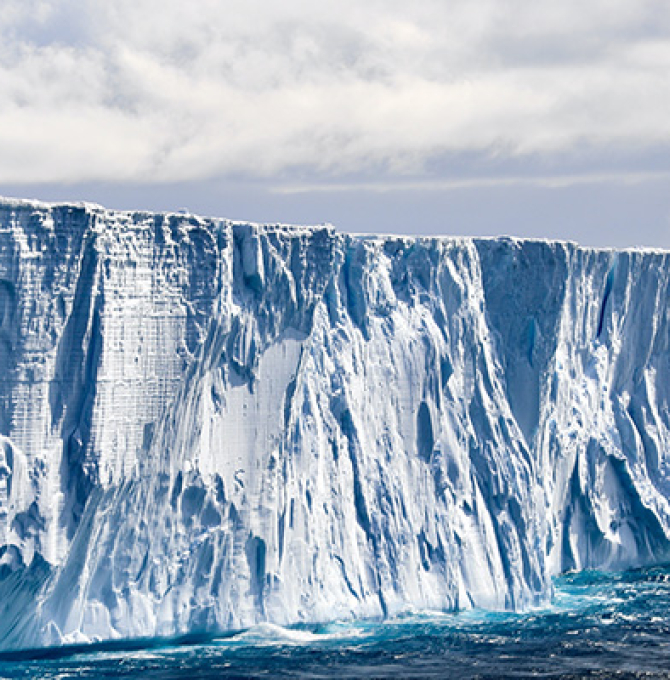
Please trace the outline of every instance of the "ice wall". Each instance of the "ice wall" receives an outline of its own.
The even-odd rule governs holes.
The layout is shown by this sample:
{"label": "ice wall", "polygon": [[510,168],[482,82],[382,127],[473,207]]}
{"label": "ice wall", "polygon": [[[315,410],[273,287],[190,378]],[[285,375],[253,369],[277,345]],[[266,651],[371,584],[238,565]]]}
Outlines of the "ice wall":
{"label": "ice wall", "polygon": [[573,244],[493,239],[358,237],[339,234],[330,227],[257,226],[178,214],[116,213],[91,205],[63,206],[3,200],[0,209],[0,646],[10,648],[118,637],[163,635],[244,627],[265,620],[281,623],[389,615],[412,608],[522,608],[548,598],[552,573],[583,567],[617,568],[666,559],[670,534],[668,308],[668,256],[665,252],[584,250]]}

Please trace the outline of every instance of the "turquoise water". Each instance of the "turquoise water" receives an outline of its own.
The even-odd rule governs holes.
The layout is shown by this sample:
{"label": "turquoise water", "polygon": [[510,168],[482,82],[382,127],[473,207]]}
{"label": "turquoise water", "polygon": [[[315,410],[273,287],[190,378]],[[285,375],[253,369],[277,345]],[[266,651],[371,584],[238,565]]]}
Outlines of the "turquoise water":
{"label": "turquoise water", "polygon": [[522,614],[471,612],[455,614],[428,614],[408,616],[385,622],[349,622],[287,629],[266,624],[231,636],[129,644],[110,644],[0,655],[0,677],[57,679],[82,678],[141,678],[154,679],[193,678],[457,678],[670,678],[670,568],[662,567],[612,574],[592,572],[564,576],[556,581],[556,594],[551,607]]}

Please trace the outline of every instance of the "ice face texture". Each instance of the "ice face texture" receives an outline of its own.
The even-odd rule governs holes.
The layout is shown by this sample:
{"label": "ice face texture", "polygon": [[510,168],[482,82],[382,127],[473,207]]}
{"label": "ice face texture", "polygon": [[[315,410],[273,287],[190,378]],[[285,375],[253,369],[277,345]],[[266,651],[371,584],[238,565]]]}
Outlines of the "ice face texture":
{"label": "ice face texture", "polygon": [[550,597],[550,576],[565,569],[618,568],[667,559],[670,533],[670,376],[669,265],[667,252],[590,250],[572,244],[504,239],[361,237],[339,234],[331,227],[258,226],[178,214],[120,213],[89,205],[57,205],[1,200],[0,215],[0,637],[3,649],[120,637],[167,635],[245,627],[261,621],[286,623],[388,615],[410,609],[523,608]]}

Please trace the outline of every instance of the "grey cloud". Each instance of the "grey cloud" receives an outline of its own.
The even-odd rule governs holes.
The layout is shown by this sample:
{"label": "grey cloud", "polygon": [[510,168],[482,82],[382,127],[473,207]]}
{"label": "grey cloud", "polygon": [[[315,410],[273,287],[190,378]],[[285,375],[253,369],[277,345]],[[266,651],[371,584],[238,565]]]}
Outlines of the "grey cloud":
{"label": "grey cloud", "polygon": [[88,45],[91,35],[91,28],[85,4],[72,0],[5,0],[2,10],[3,20],[0,26],[0,35],[5,45],[21,48],[26,46],[45,47],[55,45],[81,48]]}
{"label": "grey cloud", "polygon": [[427,177],[443,154],[478,153],[482,158],[579,155],[586,148],[645,148],[670,141],[670,83],[670,11],[662,0],[594,0],[590,3],[517,0],[382,2],[317,3],[293,0],[278,4],[254,0],[243,4],[206,0],[195,3],[167,3],[154,0],[118,0],[112,3],[56,0],[8,0],[0,35],[0,180],[7,182],[110,180],[182,181],[217,176],[271,177],[305,173],[330,179],[352,174]]}

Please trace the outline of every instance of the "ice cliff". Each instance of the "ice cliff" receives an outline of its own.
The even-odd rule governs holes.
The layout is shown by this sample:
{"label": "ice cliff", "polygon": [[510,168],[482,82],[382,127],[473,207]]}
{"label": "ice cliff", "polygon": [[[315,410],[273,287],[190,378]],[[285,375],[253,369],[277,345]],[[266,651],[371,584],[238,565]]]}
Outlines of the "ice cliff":
{"label": "ice cliff", "polygon": [[5,649],[120,637],[169,635],[244,627],[263,621],[281,623],[389,615],[409,609],[522,608],[547,599],[553,573],[589,567],[618,568],[667,559],[670,534],[670,353],[669,256],[666,252],[593,250],[566,243],[501,239],[365,237],[340,234],[330,227],[259,226],[186,215],[112,212],[96,206],[0,200],[0,646]]}

